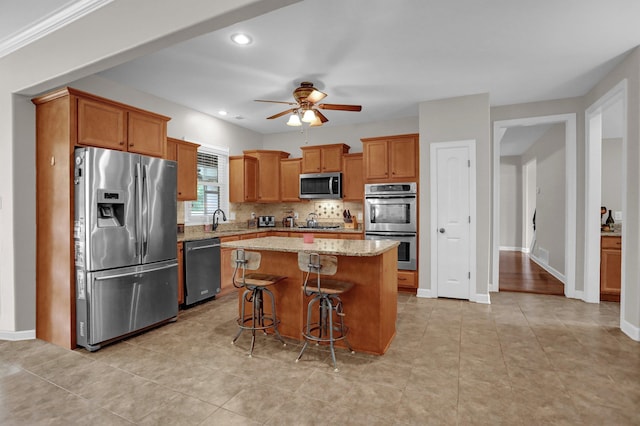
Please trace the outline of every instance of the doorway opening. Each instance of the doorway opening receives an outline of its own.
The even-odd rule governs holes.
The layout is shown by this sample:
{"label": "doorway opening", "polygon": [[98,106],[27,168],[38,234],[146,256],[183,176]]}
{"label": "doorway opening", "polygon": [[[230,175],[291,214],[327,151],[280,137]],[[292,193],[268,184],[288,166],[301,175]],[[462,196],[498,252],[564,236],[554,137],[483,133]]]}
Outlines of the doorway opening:
{"label": "doorway opening", "polygon": [[[492,280],[489,291],[499,291],[501,226],[502,220],[500,212],[501,206],[501,158],[502,149],[501,142],[508,130],[530,126],[542,126],[538,130],[546,131],[554,125],[563,125],[564,147],[564,190],[561,195],[563,206],[562,217],[557,217],[556,221],[560,226],[560,231],[564,238],[563,263],[564,275],[560,277],[564,285],[564,294],[569,297],[574,297],[575,289],[575,268],[576,234],[575,222],[576,212],[576,175],[576,114],[561,114],[548,116],[536,117],[497,121],[494,122],[493,142],[493,165],[493,190],[494,194],[493,205],[492,262]],[[536,249],[533,230],[530,236],[526,236],[527,228],[523,223],[522,230],[525,239],[530,238],[533,243],[534,250]],[[549,191],[549,195],[557,196],[559,192]],[[545,251],[540,251],[539,255],[546,256]],[[530,203],[524,208],[530,209]],[[536,193],[539,186],[536,182]],[[532,247],[531,242],[528,248]]]}

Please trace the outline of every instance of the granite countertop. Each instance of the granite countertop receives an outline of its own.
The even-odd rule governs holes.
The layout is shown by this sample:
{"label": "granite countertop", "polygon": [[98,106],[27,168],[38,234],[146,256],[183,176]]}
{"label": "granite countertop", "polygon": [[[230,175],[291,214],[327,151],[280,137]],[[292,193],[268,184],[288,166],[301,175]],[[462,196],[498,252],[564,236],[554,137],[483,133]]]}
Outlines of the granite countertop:
{"label": "granite countertop", "polygon": [[617,230],[613,231],[601,231],[601,236],[604,237],[621,237],[622,235],[622,234],[621,230]]}
{"label": "granite countertop", "polygon": [[322,239],[315,239],[313,243],[304,243],[302,238],[276,237],[266,237],[226,242],[220,244],[224,248],[241,248],[251,250],[256,250],[286,252],[315,252],[322,254],[348,256],[376,256],[395,248],[399,245],[399,241],[379,240],[362,240]]}
{"label": "granite countertop", "polygon": [[274,227],[247,228],[237,229],[233,229],[225,228],[210,232],[205,232],[202,227],[192,226],[194,227],[187,227],[186,232],[177,234],[177,241],[180,242],[198,240],[210,238],[230,236],[243,235],[261,232],[268,232],[272,231],[283,232],[314,233],[348,233],[363,234],[363,229],[334,228],[316,229],[278,226]]}

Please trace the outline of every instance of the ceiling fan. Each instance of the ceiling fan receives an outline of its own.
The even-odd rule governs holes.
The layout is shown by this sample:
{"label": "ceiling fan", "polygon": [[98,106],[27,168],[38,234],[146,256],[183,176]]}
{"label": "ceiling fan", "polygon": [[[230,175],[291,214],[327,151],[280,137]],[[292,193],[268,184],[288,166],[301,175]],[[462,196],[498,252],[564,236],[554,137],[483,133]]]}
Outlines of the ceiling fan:
{"label": "ceiling fan", "polygon": [[309,123],[312,126],[320,126],[329,120],[318,109],[331,110],[353,111],[358,112],[363,109],[360,105],[353,105],[317,103],[328,95],[316,89],[311,82],[302,82],[293,92],[293,96],[296,102],[277,101],[269,100],[254,100],[258,102],[279,103],[294,106],[289,109],[269,117],[266,119],[275,119],[290,113],[292,114],[289,119],[287,125],[294,126],[298,126],[302,125],[301,121]]}

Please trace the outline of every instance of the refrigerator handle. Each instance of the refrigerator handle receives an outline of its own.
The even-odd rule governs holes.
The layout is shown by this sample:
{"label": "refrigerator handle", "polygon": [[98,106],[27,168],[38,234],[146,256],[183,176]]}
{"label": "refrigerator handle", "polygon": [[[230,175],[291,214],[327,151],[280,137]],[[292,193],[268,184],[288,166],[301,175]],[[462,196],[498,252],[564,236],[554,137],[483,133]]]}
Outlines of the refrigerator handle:
{"label": "refrigerator handle", "polygon": [[135,232],[136,236],[136,253],[139,263],[142,259],[142,191],[142,178],[141,167],[140,162],[136,163],[135,194],[135,204],[136,202],[135,210],[135,224],[136,228]]}
{"label": "refrigerator handle", "polygon": [[142,240],[142,252],[143,262],[148,250],[148,237],[150,232],[149,227],[149,192],[148,169],[148,165],[143,165],[143,204],[143,217]]}

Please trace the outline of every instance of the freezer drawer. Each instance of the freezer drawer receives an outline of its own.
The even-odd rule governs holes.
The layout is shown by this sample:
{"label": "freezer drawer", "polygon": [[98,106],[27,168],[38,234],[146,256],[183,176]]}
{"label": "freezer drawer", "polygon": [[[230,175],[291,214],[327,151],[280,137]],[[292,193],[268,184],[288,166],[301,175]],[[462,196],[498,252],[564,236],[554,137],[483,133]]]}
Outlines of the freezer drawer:
{"label": "freezer drawer", "polygon": [[177,262],[172,260],[148,265],[123,268],[105,271],[84,273],[78,269],[77,284],[77,343],[91,351],[99,349],[103,344],[145,328],[176,317],[178,312],[177,293]]}

